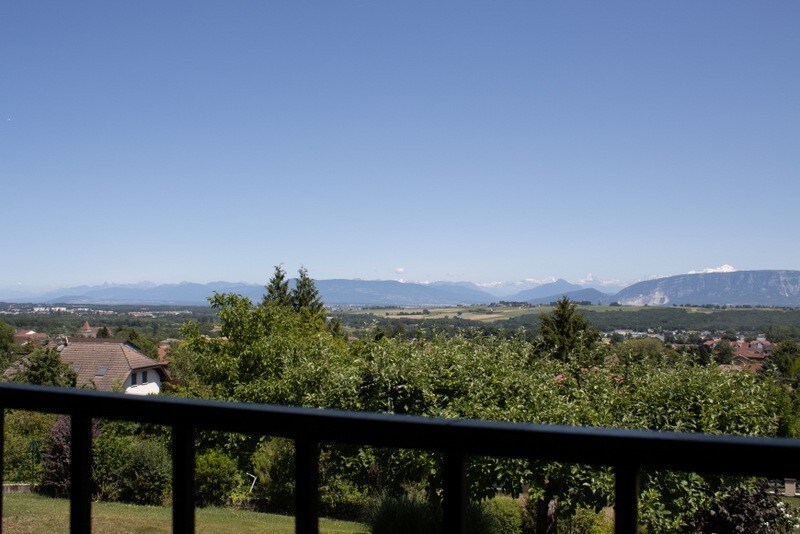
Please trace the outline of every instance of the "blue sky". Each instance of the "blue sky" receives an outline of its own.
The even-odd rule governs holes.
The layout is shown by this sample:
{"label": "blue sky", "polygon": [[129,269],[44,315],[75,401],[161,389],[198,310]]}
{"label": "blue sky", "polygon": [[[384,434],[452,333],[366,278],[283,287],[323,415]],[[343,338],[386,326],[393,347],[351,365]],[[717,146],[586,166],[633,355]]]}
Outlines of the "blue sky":
{"label": "blue sky", "polygon": [[730,264],[739,269],[800,268],[798,200],[800,188],[800,2],[454,2],[322,1],[314,2],[244,1],[220,2],[5,2],[0,5],[0,181],[4,195],[0,287],[42,287],[114,282],[265,281],[276,263],[294,272],[302,263],[317,278],[496,281],[551,277],[632,280]]}

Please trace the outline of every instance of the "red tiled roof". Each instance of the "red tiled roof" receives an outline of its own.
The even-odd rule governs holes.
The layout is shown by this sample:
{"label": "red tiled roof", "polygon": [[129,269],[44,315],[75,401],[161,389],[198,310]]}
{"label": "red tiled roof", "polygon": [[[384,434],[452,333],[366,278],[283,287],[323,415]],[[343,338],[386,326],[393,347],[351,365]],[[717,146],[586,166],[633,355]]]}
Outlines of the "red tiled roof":
{"label": "red tiled roof", "polygon": [[767,354],[761,351],[756,349],[746,348],[737,348],[734,356],[745,358],[749,360],[762,360],[766,358]]}
{"label": "red tiled roof", "polygon": [[69,364],[78,373],[77,386],[88,385],[94,385],[100,390],[111,390],[121,387],[133,369],[155,368],[165,379],[167,375],[162,365],[142,353],[131,343],[125,340],[113,339],[80,338],[72,339],[60,351],[62,361]]}
{"label": "red tiled roof", "polygon": [[22,329],[15,332],[14,337],[14,341],[17,343],[21,343],[23,344],[29,341],[37,342],[44,341],[49,337],[43,333],[38,333],[33,330],[27,329]]}

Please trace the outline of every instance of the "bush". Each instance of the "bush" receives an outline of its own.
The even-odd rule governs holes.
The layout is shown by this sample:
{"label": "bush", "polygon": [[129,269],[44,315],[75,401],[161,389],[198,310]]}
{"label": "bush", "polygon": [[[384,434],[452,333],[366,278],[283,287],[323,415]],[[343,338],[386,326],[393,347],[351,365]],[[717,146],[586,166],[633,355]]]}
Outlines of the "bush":
{"label": "bush", "polygon": [[280,438],[272,438],[261,445],[252,456],[253,472],[258,478],[255,490],[257,496],[267,500],[267,506],[271,511],[289,513],[294,512],[295,468],[294,444],[291,440]]}
{"label": "bush", "polygon": [[[44,462],[42,478],[42,493],[58,497],[68,497],[70,492],[71,444],[71,418],[61,415],[52,426],[44,451]],[[94,420],[92,426],[92,435],[96,437],[100,433]]]}
{"label": "bush", "polygon": [[481,508],[482,514],[485,518],[488,532],[492,534],[521,534],[523,523],[523,512],[522,505],[514,498],[507,496],[498,496],[481,503]]}
{"label": "bush", "polygon": [[359,520],[363,518],[369,507],[374,505],[374,499],[342,478],[333,476],[326,476],[324,469],[321,474],[320,497],[320,512],[323,516],[346,520]]}
{"label": "bush", "polygon": [[43,455],[51,428],[57,419],[56,415],[14,410],[6,410],[4,430],[5,434],[4,451],[3,477],[6,482],[20,482],[36,484],[41,484],[44,466]]}
{"label": "bush", "polygon": [[61,415],[56,421],[51,429],[49,438],[44,451],[44,464],[42,486],[42,491],[49,495],[57,497],[69,497],[70,484],[71,448],[71,433],[70,418]]}
{"label": "bush", "polygon": [[[442,512],[439,504],[426,499],[420,491],[398,497],[382,495],[368,512],[366,520],[373,534],[437,534],[442,532]],[[470,503],[467,510],[467,534],[520,534],[522,530],[522,521],[523,515],[522,506],[511,497],[499,497],[480,503]]]}
{"label": "bush", "polygon": [[201,507],[227,504],[230,499],[231,494],[242,482],[238,469],[234,461],[223,453],[217,450],[211,450],[197,457],[195,474],[196,504]]}
{"label": "bush", "polygon": [[126,449],[124,462],[121,469],[119,478],[120,500],[140,504],[162,504],[170,489],[171,473],[171,463],[169,455],[166,450],[161,444],[150,441],[135,441]]}
{"label": "bush", "polygon": [[93,443],[93,462],[92,475],[94,487],[94,497],[99,500],[110,501],[115,501],[120,499],[122,477],[129,451],[135,440],[132,436],[117,436],[110,433],[104,432]]}
{"label": "bush", "polygon": [[614,523],[602,512],[596,512],[590,508],[578,508],[572,516],[560,522],[559,526],[562,531],[568,534],[614,534]]}
{"label": "bush", "polygon": [[700,532],[721,532],[759,534],[780,534],[792,532],[796,520],[777,495],[769,493],[769,484],[765,481],[760,481],[753,487],[740,487],[733,490],[725,497],[716,502],[712,508],[699,514],[695,521]]}
{"label": "bush", "polygon": [[374,508],[368,512],[367,522],[373,534],[403,534],[408,533],[433,534],[441,532],[441,515],[439,507],[434,503],[429,502],[419,495],[406,495],[399,497],[385,495],[379,498]]}

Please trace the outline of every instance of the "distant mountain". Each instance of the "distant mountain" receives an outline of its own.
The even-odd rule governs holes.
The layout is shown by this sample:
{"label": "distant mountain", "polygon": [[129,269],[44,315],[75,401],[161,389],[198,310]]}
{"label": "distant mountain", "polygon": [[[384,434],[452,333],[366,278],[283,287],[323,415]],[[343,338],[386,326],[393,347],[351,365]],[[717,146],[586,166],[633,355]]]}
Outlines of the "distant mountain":
{"label": "distant mountain", "polygon": [[557,300],[564,296],[568,297],[572,301],[579,302],[584,301],[588,301],[594,304],[602,303],[603,304],[609,304],[615,300],[616,296],[601,292],[593,288],[588,288],[549,296],[526,301],[534,305],[543,304],[548,304]]}
{"label": "distant mountain", "polygon": [[[449,306],[463,304],[486,304],[496,300],[523,301],[536,304],[552,302],[564,294],[573,300],[609,303],[615,301],[630,305],[712,304],[727,305],[800,306],[800,271],[770,270],[688,274],[641,282],[628,287],[613,295],[567,282],[562,279],[502,297],[470,282],[405,283],[397,281],[373,281],[337,279],[316,281],[322,300],[329,306]],[[120,285],[81,286],[35,295],[8,290],[0,294],[0,301],[19,302],[85,304],[206,305],[213,292],[229,292],[241,294],[258,303],[266,290],[263,285],[219,281],[206,284],[188,283],[156,285],[151,283]]]}
{"label": "distant mountain", "polygon": [[[64,289],[36,296],[30,295],[1,296],[4,301],[23,302],[81,304],[208,305],[207,298],[215,292],[229,292],[243,295],[256,302],[260,301],[265,291],[264,285],[226,282],[216,282],[201,284],[184,282],[179,284],[153,285],[149,284],[85,286]],[[404,283],[396,281],[339,280],[316,280],[316,285],[322,299],[327,305],[396,306],[446,306],[464,304],[485,304],[493,301],[494,297],[469,283],[436,283],[430,284]]]}
{"label": "distant mountain", "polygon": [[450,305],[490,303],[494,298],[487,293],[459,284],[429,284],[407,283],[395,281],[371,281],[339,279],[335,280],[317,280],[316,284],[322,298],[326,305],[396,306],[446,306]]}
{"label": "distant mountain", "polygon": [[525,290],[509,296],[503,299],[508,301],[527,302],[548,297],[557,296],[574,291],[583,289],[581,286],[570,283],[562,279],[559,279],[554,282],[541,285],[532,289]]}
{"label": "distant mountain", "polygon": [[497,299],[490,292],[486,291],[481,287],[471,282],[433,282],[428,285],[455,297],[466,303],[482,304],[489,303]]}
{"label": "distant mountain", "polygon": [[609,295],[615,294],[625,288],[626,286],[621,284],[615,283],[607,283],[591,281],[589,282],[581,282],[580,285],[584,288],[589,289],[589,288],[598,290],[600,292]]}
{"label": "distant mountain", "polygon": [[679,304],[750,305],[779,306],[800,306],[800,271],[774,270],[687,274],[636,283],[615,294],[614,299],[622,304],[655,306]]}
{"label": "distant mountain", "polygon": [[184,282],[178,284],[148,285],[144,286],[136,285],[109,285],[74,288],[52,292],[41,296],[35,301],[49,303],[88,304],[140,304],[163,305],[208,305],[208,298],[215,292],[232,292],[260,300],[264,292],[264,286],[241,283],[217,282],[202,284]]}
{"label": "distant mountain", "polygon": [[472,284],[478,289],[499,298],[495,300],[508,300],[507,297],[514,295],[522,291],[535,288],[545,284],[541,281],[530,279],[502,282],[492,282],[486,283]]}

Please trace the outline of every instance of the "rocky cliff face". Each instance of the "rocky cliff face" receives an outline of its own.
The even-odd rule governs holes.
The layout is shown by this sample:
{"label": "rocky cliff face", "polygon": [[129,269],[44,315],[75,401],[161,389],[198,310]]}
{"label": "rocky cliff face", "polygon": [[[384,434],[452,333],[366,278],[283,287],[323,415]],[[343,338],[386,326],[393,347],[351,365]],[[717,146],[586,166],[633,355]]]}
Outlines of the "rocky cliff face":
{"label": "rocky cliff face", "polygon": [[800,306],[800,271],[770,270],[768,271],[744,271],[728,273],[713,273],[682,275],[637,283],[622,290],[614,298],[622,304],[659,306],[677,304],[759,305],[772,306]]}

